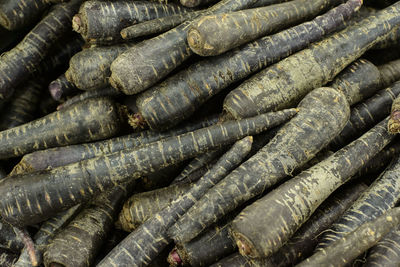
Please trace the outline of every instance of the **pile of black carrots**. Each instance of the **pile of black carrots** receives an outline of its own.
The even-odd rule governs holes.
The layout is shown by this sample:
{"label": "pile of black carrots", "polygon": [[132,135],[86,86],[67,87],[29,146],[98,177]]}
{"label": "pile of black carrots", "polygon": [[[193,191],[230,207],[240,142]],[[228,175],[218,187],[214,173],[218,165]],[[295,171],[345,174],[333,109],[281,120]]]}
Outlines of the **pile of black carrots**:
{"label": "pile of black carrots", "polygon": [[146,1],[120,0],[0,0],[0,9],[0,267],[162,266],[265,267],[306,266],[400,266],[400,140],[396,135],[400,130],[400,0],[171,0]]}

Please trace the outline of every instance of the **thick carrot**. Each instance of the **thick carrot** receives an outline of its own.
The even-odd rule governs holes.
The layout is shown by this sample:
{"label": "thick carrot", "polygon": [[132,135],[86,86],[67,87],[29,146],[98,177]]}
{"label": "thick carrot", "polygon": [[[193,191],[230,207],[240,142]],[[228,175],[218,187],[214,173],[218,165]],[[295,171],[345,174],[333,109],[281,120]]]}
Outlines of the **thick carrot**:
{"label": "thick carrot", "polygon": [[392,47],[396,47],[396,46],[400,45],[400,27],[396,27],[396,28],[392,30],[389,36],[374,46],[374,49],[384,49]]}
{"label": "thick carrot", "polygon": [[234,12],[233,13],[205,16],[193,21],[187,35],[187,41],[192,51],[202,56],[213,56],[218,55],[255,39],[299,23],[300,22],[311,19],[323,11],[329,10],[331,7],[340,3],[340,1],[321,0],[315,1],[295,0],[280,4]]}
{"label": "thick carrot", "polygon": [[[239,248],[240,253],[252,257],[268,257],[278,250],[311,215],[315,210],[329,195],[354,174],[370,159],[375,155],[395,137],[386,132],[387,118],[361,137],[323,161],[286,182],[276,189],[243,210],[232,223],[232,231]],[[268,213],[261,212],[268,206]]]}
{"label": "thick carrot", "polygon": [[391,61],[385,64],[378,66],[378,68],[381,74],[381,85],[384,89],[385,88],[389,86],[396,81],[400,80],[400,59],[396,59],[398,60]]}
{"label": "thick carrot", "polygon": [[370,249],[366,258],[366,261],[363,266],[368,267],[381,266],[390,267],[394,267],[399,265],[400,259],[400,234],[399,227],[396,227],[378,242],[375,246]]}
{"label": "thick carrot", "polygon": [[[117,57],[111,66],[111,72],[110,82],[112,86],[119,89],[126,94],[134,94],[142,91],[155,84],[166,76],[177,67],[180,65],[193,54],[190,49],[186,41],[186,35],[191,21],[186,21],[178,26],[156,37],[144,41],[131,48],[124,53]],[[206,10],[207,12],[214,13],[221,13],[243,9],[247,8],[256,2],[256,0],[223,0]]]}
{"label": "thick carrot", "polygon": [[262,260],[264,267],[273,267],[293,266],[311,255],[319,240],[318,236],[346,211],[364,190],[369,187],[362,183],[345,185],[336,191],[326,200],[318,208],[309,219],[293,236],[286,244],[270,257]]}
{"label": "thick carrot", "polygon": [[[81,205],[76,205],[78,206],[73,207],[66,211],[60,213],[43,223],[39,229],[34,236],[34,242],[37,249],[38,254],[38,264],[42,264],[42,256],[47,246],[56,233],[66,225],[74,218],[81,209]],[[16,267],[22,267],[31,266],[30,258],[27,250],[23,249],[18,259],[13,266]]]}
{"label": "thick carrot", "polygon": [[313,255],[296,266],[303,267],[308,266],[306,267],[345,266],[363,252],[367,250],[374,245],[393,228],[398,227],[400,223],[400,208],[394,208],[389,210],[384,214],[373,220],[365,223],[355,230],[331,245]]}
{"label": "thick carrot", "polygon": [[175,248],[169,253],[168,260],[171,266],[190,266],[194,267],[201,266],[207,266],[230,254],[234,253],[237,248],[235,243],[229,234],[229,224],[232,217],[228,216],[230,220],[224,220],[210,227],[199,236],[187,243],[177,244]]}
{"label": "thick carrot", "polygon": [[305,47],[311,42],[321,39],[323,35],[342,25],[345,19],[349,17],[361,2],[354,0],[346,3],[309,22],[304,23],[272,36],[262,38],[245,46],[239,50],[235,50],[214,58],[206,59],[192,65],[186,70],[182,71],[138,96],[137,103],[140,115],[152,129],[168,127],[189,116],[202,104],[213,95],[230,85],[263,68]]}
{"label": "thick carrot", "polygon": [[67,96],[69,96],[78,93],[79,91],[74,85],[67,80],[65,74],[63,74],[60,76],[55,80],[50,83],[48,88],[50,93],[53,98],[53,99],[58,101]]}
{"label": "thick carrot", "polygon": [[145,266],[163,250],[167,246],[170,241],[166,233],[169,227],[187,210],[210,188],[224,177],[241,162],[244,157],[250,150],[252,141],[252,137],[247,137],[235,143],[231,149],[223,155],[208,173],[198,181],[192,189],[184,195],[156,214],[144,223],[127,237],[106,256],[98,265],[99,267],[104,266],[111,266],[115,265],[120,266],[126,265],[135,266]]}
{"label": "thick carrot", "polygon": [[23,155],[37,150],[60,146],[92,141],[112,136],[119,131],[123,123],[123,114],[120,114],[120,108],[111,100],[104,98],[97,98],[75,105],[63,110],[55,112],[31,122],[0,132],[0,158],[4,159]]}
{"label": "thick carrot", "polygon": [[107,78],[111,75],[110,66],[112,62],[117,56],[125,51],[134,44],[120,44],[106,47],[96,47],[85,49],[72,57],[69,63],[69,68],[66,73],[66,78],[78,88],[82,90],[91,90],[100,88],[109,85]]}
{"label": "thick carrot", "polygon": [[120,32],[123,28],[136,23],[167,16],[183,13],[188,10],[181,6],[173,4],[164,4],[145,1],[119,0],[121,1],[87,1],[82,4],[79,10],[79,13],[74,16],[72,22],[73,29],[81,34],[88,43],[114,43],[121,40]]}
{"label": "thick carrot", "polygon": [[358,59],[351,64],[347,67],[341,72],[335,78],[328,86],[332,87],[342,92],[346,97],[350,105],[357,103],[368,97],[372,96],[377,90],[379,88],[381,75],[379,69],[375,65],[368,61],[364,59]]}
{"label": "thick carrot", "polygon": [[211,116],[199,121],[194,121],[175,128],[167,132],[143,131],[124,136],[91,143],[52,148],[50,149],[37,151],[30,154],[25,155],[21,160],[14,168],[11,174],[19,174],[31,171],[37,171],[67,165],[76,162],[120,151],[137,147],[173,136],[179,135],[215,124],[217,120],[216,116]]}
{"label": "thick carrot", "polygon": [[211,149],[215,149],[248,135],[256,134],[284,121],[295,114],[297,110],[291,109],[279,112],[271,113],[239,121],[232,121],[204,128],[178,136],[151,143],[136,149],[134,148],[56,168],[52,170],[13,176],[0,181],[0,195],[5,196],[0,199],[0,213],[3,219],[15,224],[30,224],[45,220],[57,212],[68,208],[88,199],[115,184],[124,182],[130,179],[134,179],[154,171],[185,160]]}
{"label": "thick carrot", "polygon": [[380,11],[353,25],[340,32],[334,34],[322,41],[312,45],[307,49],[301,51],[258,73],[243,83],[237,88],[229,93],[226,98],[224,104],[224,110],[235,118],[245,117],[269,110],[275,110],[294,105],[309,91],[330,81],[349,64],[360,56],[378,41],[386,36],[392,28],[400,24],[400,16],[398,16],[400,9],[400,2],[398,2],[390,7]]}
{"label": "thick carrot", "polygon": [[115,97],[120,95],[119,91],[115,90],[115,89],[109,86],[103,88],[91,90],[80,94],[73,97],[67,100],[63,103],[57,106],[57,110],[60,110],[68,108],[77,103],[82,102],[82,103],[90,99],[102,97]]}
{"label": "thick carrot", "polygon": [[27,82],[17,88],[7,107],[7,113],[6,111],[0,120],[0,130],[4,130],[12,128],[28,122],[36,118],[38,109],[39,103],[41,99],[41,92],[43,92],[44,84],[40,79],[36,79]]}
{"label": "thick carrot", "polygon": [[106,240],[108,234],[112,228],[113,222],[124,200],[131,192],[135,182],[136,181],[132,180],[122,185],[118,185],[106,192],[100,195],[87,207],[80,213],[63,229],[58,233],[47,247],[44,256],[44,262],[46,266],[59,265],[67,267],[71,267],[92,266],[94,260],[101,246]]}
{"label": "thick carrot", "polygon": [[390,108],[393,101],[400,94],[400,82],[397,82],[390,87],[379,91],[372,97],[352,108],[349,121],[346,124],[341,133],[334,138],[329,146],[335,150],[339,149],[359,136],[381,120],[390,114]]}
{"label": "thick carrot", "polygon": [[7,98],[12,92],[14,87],[27,78],[29,73],[34,72],[36,68],[46,55],[49,50],[60,37],[70,29],[70,21],[73,15],[79,7],[82,0],[72,0],[69,2],[64,4],[60,4],[55,8],[32,29],[18,45],[11,50],[1,55],[0,66],[0,99]]}
{"label": "thick carrot", "polygon": [[208,191],[206,195],[191,208],[169,231],[169,235],[178,243],[189,241],[211,224],[246,201],[260,194],[283,179],[312,158],[342,129],[348,119],[349,107],[344,95],[332,88],[318,88],[309,93],[300,103],[298,107],[300,111],[296,116],[282,127],[270,142],[249,159],[231,173],[221,182]]}
{"label": "thick carrot", "polygon": [[9,30],[14,30],[22,28],[29,25],[29,24],[34,23],[39,19],[41,14],[45,11],[48,5],[44,0],[24,0],[26,1],[18,0],[4,0],[0,2],[0,25]]}
{"label": "thick carrot", "polygon": [[178,198],[185,193],[190,189],[192,185],[187,183],[185,184],[177,185],[173,185],[151,191],[136,194],[131,197],[125,202],[119,215],[117,223],[120,228],[128,232],[132,232],[140,225],[164,208],[169,205],[170,205],[172,201]]}

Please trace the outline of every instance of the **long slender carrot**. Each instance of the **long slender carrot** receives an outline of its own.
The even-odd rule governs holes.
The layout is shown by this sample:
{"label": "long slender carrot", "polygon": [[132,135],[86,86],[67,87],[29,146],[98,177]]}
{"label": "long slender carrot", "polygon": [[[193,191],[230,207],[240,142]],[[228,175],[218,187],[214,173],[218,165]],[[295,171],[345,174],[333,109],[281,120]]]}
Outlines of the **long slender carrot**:
{"label": "long slender carrot", "polygon": [[339,1],[329,1],[321,0],[315,1],[296,0],[285,3],[224,14],[205,16],[193,21],[188,32],[187,37],[188,43],[192,51],[202,56],[213,56],[221,54],[243,44],[268,34],[289,27],[287,26],[295,25],[302,21],[311,19],[322,11],[326,11],[333,6],[341,2]]}
{"label": "long slender carrot", "polygon": [[400,223],[400,208],[393,208],[377,218],[364,224],[338,241],[316,253],[298,265],[300,267],[311,267],[340,266],[345,266],[362,253],[374,245],[393,228],[398,227]]}
{"label": "long slender carrot", "polygon": [[0,213],[3,219],[15,224],[30,224],[42,221],[59,211],[64,210],[90,198],[94,195],[109,188],[115,184],[124,182],[130,179],[134,179],[154,171],[193,157],[210,149],[215,149],[248,135],[256,134],[284,121],[296,114],[297,110],[292,109],[274,113],[264,114],[260,116],[239,121],[232,121],[204,128],[178,136],[151,143],[136,149],[130,149],[56,168],[52,170],[18,175],[0,181],[0,194],[4,197],[0,198]]}
{"label": "long slender carrot", "polygon": [[39,18],[41,14],[45,11],[48,6],[45,0],[24,0],[26,1],[18,0],[5,0],[0,2],[0,25],[9,30],[15,30],[27,26],[31,23],[35,23]]}
{"label": "long slender carrot", "polygon": [[88,43],[106,43],[117,42],[121,40],[121,37],[119,33],[123,28],[132,24],[167,16],[184,13],[187,9],[179,5],[171,4],[164,4],[145,1],[122,0],[113,2],[105,1],[87,1],[82,4],[79,10],[79,13],[74,16],[72,22],[73,29],[81,34]]}
{"label": "long slender carrot", "polygon": [[57,146],[62,146],[84,142],[93,141],[112,136],[118,132],[123,124],[123,117],[117,105],[111,100],[104,98],[90,99],[85,103],[81,103],[70,107],[70,108],[55,112],[31,122],[0,132],[0,158],[4,159],[23,155],[37,150],[49,148]]}
{"label": "long slender carrot", "polygon": [[33,72],[48,52],[48,51],[60,37],[70,29],[70,21],[73,15],[79,7],[82,0],[72,0],[69,2],[64,4],[60,4],[55,8],[32,29],[19,44],[11,50],[1,55],[0,66],[0,99],[7,98],[12,92],[14,87],[27,78],[29,73]]}
{"label": "long slender carrot", "polygon": [[[175,28],[156,37],[144,41],[138,44],[116,58],[111,67],[111,73],[110,82],[112,86],[119,89],[126,94],[134,94],[142,91],[155,84],[162,79],[192,55],[192,53],[186,41],[186,34],[191,21],[186,21]],[[207,12],[214,13],[221,13],[243,9],[248,7],[258,1],[255,0],[223,0],[206,10]]]}
{"label": "long slender carrot", "polygon": [[400,18],[398,15],[400,8],[400,2],[397,3],[368,17],[356,24],[347,28],[340,32],[334,34],[322,41],[312,45],[307,49],[301,51],[258,73],[243,83],[237,88],[229,93],[226,98],[224,104],[224,109],[235,118],[250,116],[268,110],[274,110],[289,106],[295,105],[307,92],[330,81],[342,70],[353,61],[359,57],[377,42],[388,34],[392,28],[400,24]]}
{"label": "long slender carrot", "polygon": [[271,141],[253,156],[232,172],[222,181],[215,186],[183,216],[179,220],[169,231],[169,235],[178,243],[189,241],[211,224],[246,201],[258,195],[280,181],[309,160],[328,143],[340,130],[348,119],[349,107],[344,95],[332,88],[318,88],[309,93],[299,104],[299,113],[281,128]]}
{"label": "long slender carrot", "polygon": [[271,36],[262,38],[245,46],[239,50],[235,50],[214,58],[206,59],[192,65],[186,70],[182,71],[138,96],[137,103],[140,115],[152,129],[161,129],[167,127],[191,115],[202,104],[213,95],[218,93],[229,85],[244,78],[249,75],[305,47],[311,42],[321,39],[323,35],[342,25],[345,19],[349,17],[360,4],[360,1],[350,1],[311,21],[301,24],[290,29]]}
{"label": "long slender carrot", "polygon": [[110,139],[86,144],[73,145],[62,147],[58,147],[45,150],[41,150],[25,155],[21,160],[14,168],[11,174],[19,174],[30,171],[38,171],[61,166],[99,156],[109,154],[123,150],[138,147],[146,144],[164,139],[169,137],[178,135],[198,129],[210,126],[216,123],[217,117],[211,116],[199,121],[194,121],[175,128],[165,132],[144,131]]}
{"label": "long slender carrot", "polygon": [[388,37],[384,40],[380,42],[374,46],[374,49],[384,49],[392,47],[396,47],[396,46],[400,45],[400,27],[396,27],[398,28],[393,29]]}
{"label": "long slender carrot", "polygon": [[400,80],[400,58],[396,60],[392,61],[382,65],[378,66],[378,68],[381,74],[381,86],[384,88],[389,86],[393,83],[398,80]]}
{"label": "long slender carrot", "polygon": [[[387,118],[361,137],[323,161],[286,182],[276,189],[243,210],[232,223],[232,231],[239,248],[240,253],[254,257],[268,257],[278,250],[311,215],[320,204],[336,189],[350,178],[353,174],[392,140],[394,136],[387,133],[386,128]],[[268,206],[268,213],[261,213],[264,208]]]}
{"label": "long slender carrot", "polygon": [[181,197],[175,200],[175,201],[148,220],[133,232],[108,254],[97,266],[125,265],[136,266],[145,266],[167,246],[170,241],[167,236],[167,229],[211,187],[219,181],[241,162],[244,157],[250,150],[252,141],[252,137],[248,137],[236,142],[230,150],[222,156],[209,172],[203,177],[196,184],[191,190]]}
{"label": "long slender carrot", "polygon": [[108,234],[112,228],[113,222],[123,202],[134,186],[135,181],[133,180],[121,185],[119,185],[100,195],[87,207],[80,213],[63,229],[58,233],[47,247],[44,256],[44,262],[47,267],[56,264],[67,267],[91,266],[101,246],[106,240]]}
{"label": "long slender carrot", "polygon": [[143,223],[150,218],[155,214],[169,205],[176,199],[188,191],[189,191],[192,185],[190,184],[183,184],[179,185],[173,185],[151,191],[141,193],[133,195],[125,202],[119,215],[117,223],[119,227],[124,230],[130,232],[134,231],[139,225]]}

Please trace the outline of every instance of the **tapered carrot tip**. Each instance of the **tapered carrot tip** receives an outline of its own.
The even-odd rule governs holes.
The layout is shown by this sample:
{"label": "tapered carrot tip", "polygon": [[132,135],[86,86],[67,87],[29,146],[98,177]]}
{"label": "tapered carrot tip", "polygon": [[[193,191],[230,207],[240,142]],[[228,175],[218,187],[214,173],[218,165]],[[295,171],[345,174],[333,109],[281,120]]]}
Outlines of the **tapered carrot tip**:
{"label": "tapered carrot tip", "polygon": [[400,132],[400,111],[396,111],[392,112],[392,113],[388,123],[388,131],[393,134],[398,133]]}
{"label": "tapered carrot tip", "polygon": [[176,250],[176,248],[174,248],[169,254],[167,259],[168,263],[172,266],[181,266],[182,262],[182,260]]}
{"label": "tapered carrot tip", "polygon": [[78,14],[74,16],[72,20],[72,26],[73,30],[79,33],[81,33],[82,29],[82,24],[81,19],[79,15],[80,14]]}
{"label": "tapered carrot tip", "polygon": [[59,100],[61,99],[63,91],[62,93],[62,90],[60,84],[55,81],[54,81],[49,84],[49,91],[53,99],[58,101]]}
{"label": "tapered carrot tip", "polygon": [[137,113],[136,113],[132,115],[127,115],[128,119],[128,123],[134,128],[132,129],[144,129],[147,125],[146,121],[144,119],[141,114]]}

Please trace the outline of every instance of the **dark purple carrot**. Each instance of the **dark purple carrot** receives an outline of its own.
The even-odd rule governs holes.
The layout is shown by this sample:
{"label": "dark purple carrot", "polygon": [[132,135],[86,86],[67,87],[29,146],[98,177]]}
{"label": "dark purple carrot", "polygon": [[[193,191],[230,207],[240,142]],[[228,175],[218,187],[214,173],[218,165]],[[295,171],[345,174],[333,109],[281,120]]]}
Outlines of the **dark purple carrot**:
{"label": "dark purple carrot", "polygon": [[44,84],[40,79],[36,79],[27,82],[15,90],[14,94],[7,106],[6,105],[7,112],[4,113],[0,120],[0,129],[3,130],[9,129],[26,123],[32,120],[37,117],[37,111],[39,107],[39,103],[41,99],[41,94],[44,90]]}
{"label": "dark purple carrot", "polygon": [[355,0],[346,3],[309,22],[304,23],[287,30],[271,36],[262,38],[243,47],[239,50],[235,50],[219,56],[203,60],[192,65],[187,69],[182,71],[138,96],[137,103],[140,115],[152,129],[161,129],[172,125],[194,113],[197,108],[208,100],[212,95],[216,94],[228,86],[265,67],[305,47],[311,42],[321,39],[323,35],[343,25],[345,19],[349,17],[361,2]]}
{"label": "dark purple carrot", "polygon": [[395,47],[400,45],[400,27],[396,27],[398,28],[393,29],[389,35],[385,39],[378,43],[374,46],[374,49],[384,49],[392,47]]}
{"label": "dark purple carrot", "polygon": [[267,110],[277,110],[289,106],[293,106],[306,95],[309,91],[330,81],[342,70],[388,34],[392,28],[400,24],[400,16],[398,16],[400,9],[400,2],[398,2],[390,7],[380,11],[370,16],[356,24],[348,27],[342,31],[331,35],[331,36],[269,67],[253,76],[227,95],[224,104],[225,111],[235,118],[251,116]]}
{"label": "dark purple carrot", "polygon": [[54,100],[58,101],[67,96],[69,96],[78,93],[79,91],[75,86],[66,79],[65,74],[63,74],[49,84],[49,91]]}
{"label": "dark purple carrot", "polygon": [[400,82],[397,82],[390,87],[379,91],[372,97],[352,108],[349,121],[346,124],[341,133],[336,136],[329,146],[335,150],[339,149],[359,136],[381,120],[390,114],[390,109],[391,105],[400,92]]}
{"label": "dark purple carrot", "polygon": [[[278,250],[312,214],[316,209],[331,193],[348,180],[370,159],[386,146],[395,137],[386,132],[387,119],[385,119],[368,132],[330,157],[286,182],[246,208],[238,215],[232,223],[232,232],[239,248],[240,253],[252,257],[269,257]],[[268,213],[262,212],[268,207]]]}
{"label": "dark purple carrot", "polygon": [[64,146],[79,143],[93,141],[113,136],[118,132],[123,124],[124,117],[120,111],[120,107],[110,100],[105,98],[89,99],[84,103],[77,104],[66,109],[52,113],[46,116],[25,124],[0,132],[0,158],[5,159],[23,155],[38,150],[59,146]]}
{"label": "dark purple carrot", "polygon": [[195,204],[169,231],[169,235],[178,243],[189,241],[210,225],[246,201],[259,195],[264,191],[277,183],[315,156],[344,126],[349,116],[349,107],[344,95],[332,88],[317,88],[310,93],[299,103],[299,113],[282,127],[270,142],[249,159],[231,173],[223,180],[207,192],[202,199]]}
{"label": "dark purple carrot", "polygon": [[75,267],[92,266],[97,255],[101,247],[105,241],[113,225],[114,220],[124,200],[130,193],[136,181],[132,180],[122,185],[118,185],[106,192],[100,195],[87,207],[80,213],[64,228],[58,233],[46,248],[44,255],[44,262],[46,266],[60,265],[67,267]]}
{"label": "dark purple carrot", "polygon": [[[204,16],[192,22],[187,35],[187,40],[190,47],[193,52],[202,56],[215,56],[258,38],[299,23],[300,22],[311,19],[317,15],[322,11],[325,11],[340,3],[340,1],[318,0],[319,1],[295,0],[286,3],[250,9],[224,14]],[[361,5],[360,3],[357,10]]]}
{"label": "dark purple carrot", "polygon": [[185,194],[171,203],[171,204],[156,214],[140,226],[126,238],[117,246],[100,262],[98,266],[111,266],[116,265],[145,266],[157,256],[171,241],[167,235],[168,228],[198,200],[207,190],[213,186],[224,177],[242,161],[245,156],[250,150],[252,141],[252,137],[247,137],[235,143],[231,149],[222,156],[209,172],[208,172]]}
{"label": "dark purple carrot", "polygon": [[106,47],[96,47],[85,49],[72,57],[69,63],[69,68],[66,73],[66,78],[78,88],[82,90],[89,90],[98,89],[109,85],[108,78],[111,75],[110,66],[114,59],[134,44],[120,44]]}
{"label": "dark purple carrot", "polygon": [[[398,95],[394,100],[392,104],[390,118],[388,124],[388,131],[391,133],[399,133],[400,131],[400,99]],[[400,82],[395,83],[400,85]]]}
{"label": "dark purple carrot", "polygon": [[210,116],[198,121],[193,121],[174,128],[166,132],[143,131],[124,136],[91,143],[52,148],[50,149],[37,151],[30,154],[25,155],[21,160],[14,168],[11,174],[17,174],[48,169],[62,166],[103,155],[109,154],[123,150],[142,146],[146,144],[182,134],[202,128],[210,126],[216,123],[217,119],[215,116]]}
{"label": "dark purple carrot", "polygon": [[319,240],[318,236],[346,211],[364,190],[369,187],[362,183],[345,185],[336,191],[326,200],[318,208],[309,219],[293,236],[289,241],[274,254],[267,258],[260,260],[263,264],[264,267],[276,267],[293,266],[311,255]]}
{"label": "dark purple carrot", "polygon": [[198,130],[145,145],[138,148],[129,149],[91,159],[86,160],[49,170],[13,176],[0,181],[0,195],[4,196],[0,200],[0,213],[4,220],[21,225],[31,224],[45,220],[58,212],[69,208],[84,201],[116,184],[122,183],[130,179],[134,179],[168,166],[188,159],[212,149],[227,145],[245,136],[256,134],[285,121],[296,114],[297,110],[292,109],[274,113],[270,113],[239,121],[232,121],[204,128]]}
{"label": "dark purple carrot", "polygon": [[393,83],[399,80],[400,80],[400,59],[396,59],[398,60],[391,61],[385,64],[378,66],[381,76],[381,85],[384,89],[385,88],[389,86]]}
{"label": "dark purple carrot", "polygon": [[133,24],[158,18],[183,13],[191,10],[189,10],[181,6],[173,4],[164,4],[147,1],[142,1],[123,0],[114,2],[104,1],[87,1],[82,4],[79,10],[79,13],[74,16],[72,20],[73,29],[82,35],[87,42],[92,43],[114,43],[121,40],[120,31],[124,28]]}
{"label": "dark purple carrot", "polygon": [[119,215],[117,223],[118,227],[128,232],[132,232],[143,223],[160,211],[172,203],[176,199],[188,191],[189,191],[192,185],[187,183],[186,184],[174,185],[154,190],[133,195],[125,202]]}
{"label": "dark purple carrot", "polygon": [[175,248],[169,253],[168,260],[171,266],[190,266],[194,267],[203,266],[208,266],[222,258],[235,252],[237,248],[229,233],[229,223],[232,218],[230,215],[228,220],[224,220],[210,227],[199,236],[187,243],[177,244]]}
{"label": "dark purple carrot", "polygon": [[[117,88],[126,94],[134,94],[142,91],[155,84],[166,76],[172,71],[180,65],[193,54],[190,49],[186,41],[186,35],[191,21],[186,21],[178,26],[156,37],[144,41],[131,48],[124,53],[117,57],[111,66],[111,73],[110,82],[113,87]],[[206,10],[207,12],[214,13],[223,13],[247,8],[256,2],[256,0],[223,0]]]}
{"label": "dark purple carrot", "polygon": [[400,208],[394,208],[389,210],[384,214],[375,219],[365,223],[355,230],[339,240],[335,242],[330,246],[323,249],[296,266],[303,267],[342,266],[346,266],[359,255],[373,246],[392,229],[398,227],[400,223]]}
{"label": "dark purple carrot", "polygon": [[[47,246],[56,233],[66,225],[74,218],[81,209],[81,205],[76,205],[78,206],[73,207],[66,211],[60,213],[43,223],[33,238],[37,251],[38,261],[38,265],[42,264],[42,256]],[[15,263],[14,267],[23,267],[32,266],[28,252],[26,249],[23,249],[18,259]]]}
{"label": "dark purple carrot", "polygon": [[160,33],[162,33],[173,28],[186,21],[191,20],[205,12],[201,10],[201,11],[188,12],[180,14],[164,17],[147,21],[142,22],[125,28],[121,30],[120,34],[124,40],[129,40],[144,36]]}
{"label": "dark purple carrot", "polygon": [[57,110],[62,110],[68,108],[77,103],[82,102],[82,103],[89,100],[90,99],[101,97],[115,97],[120,95],[120,92],[109,86],[103,88],[87,91],[73,97],[67,100],[63,103],[57,106]]}
{"label": "dark purple carrot", "polygon": [[35,23],[49,6],[45,0],[4,0],[0,2],[0,25],[9,30],[13,31],[30,25]]}
{"label": "dark purple carrot", "polygon": [[246,258],[238,253],[234,253],[227,257],[226,257],[219,261],[209,266],[212,267],[258,267],[255,263],[250,260],[251,259]]}
{"label": "dark purple carrot", "polygon": [[71,0],[70,2],[58,5],[32,29],[18,45],[11,50],[1,55],[0,64],[0,99],[4,99],[11,95],[15,86],[27,79],[30,73],[34,72],[36,68],[48,53],[50,48],[66,33],[70,30],[72,16],[79,7],[82,0]]}
{"label": "dark purple carrot", "polygon": [[363,266],[368,267],[379,267],[377,266],[393,267],[397,266],[400,262],[400,234],[399,227],[396,227],[379,241],[375,246],[370,249],[366,258],[366,261]]}

